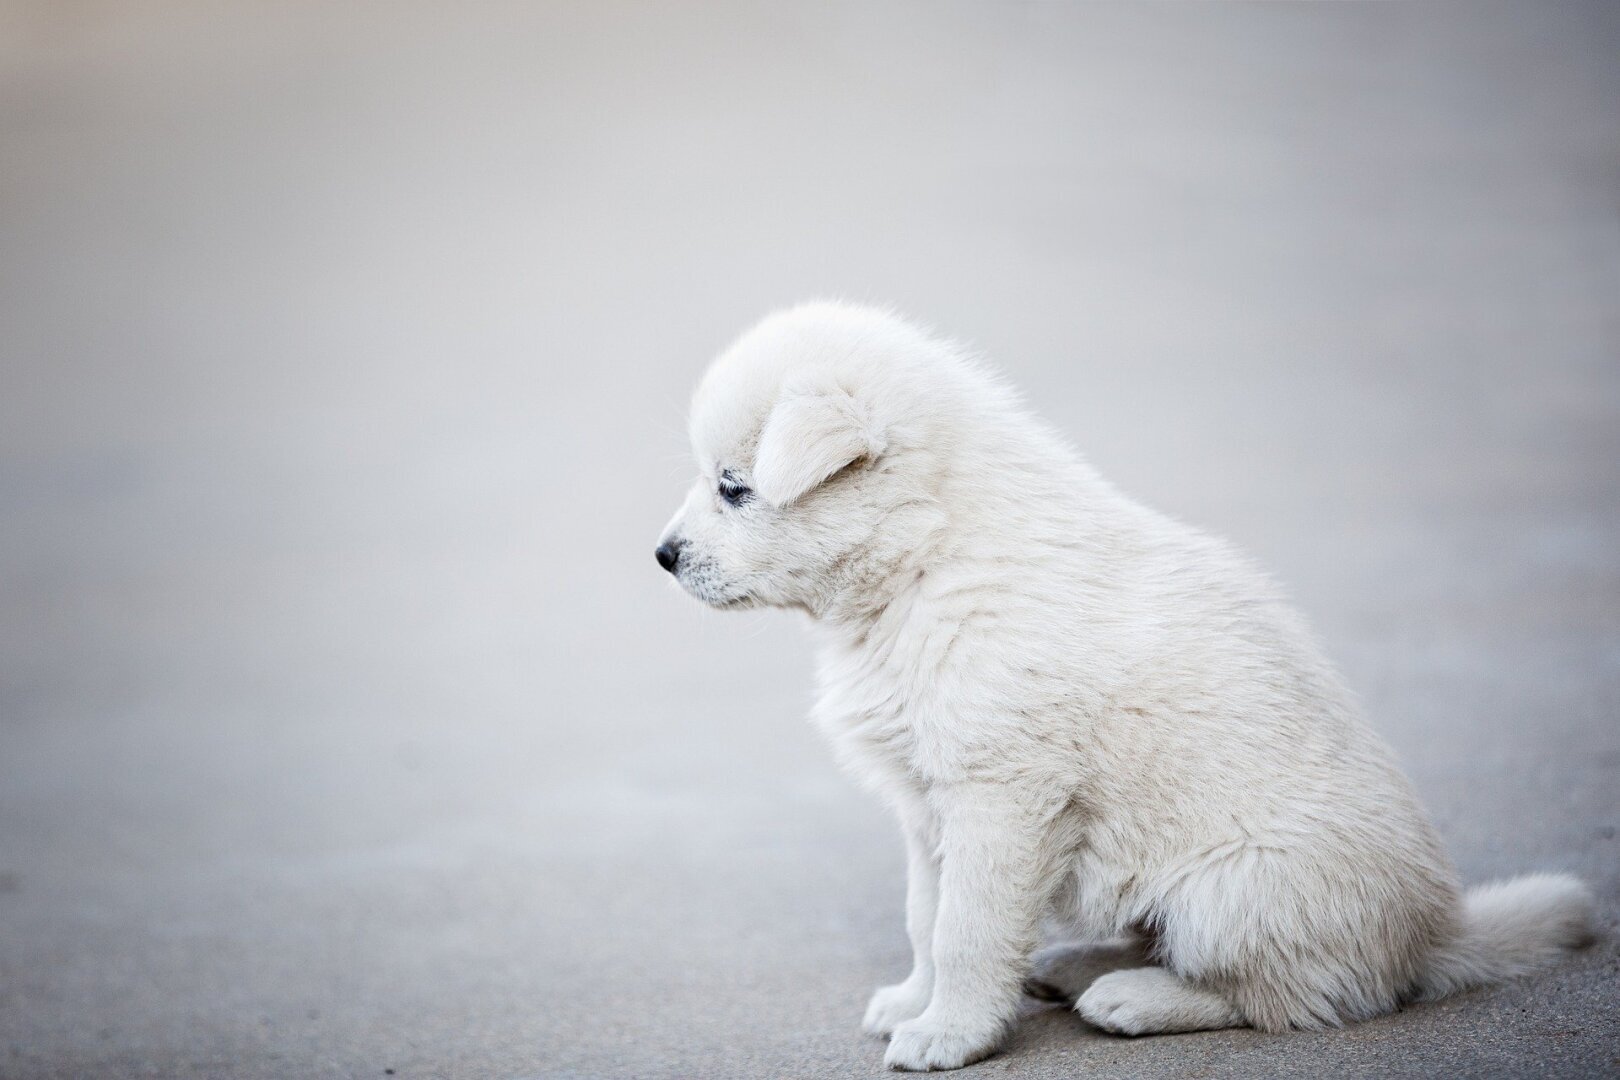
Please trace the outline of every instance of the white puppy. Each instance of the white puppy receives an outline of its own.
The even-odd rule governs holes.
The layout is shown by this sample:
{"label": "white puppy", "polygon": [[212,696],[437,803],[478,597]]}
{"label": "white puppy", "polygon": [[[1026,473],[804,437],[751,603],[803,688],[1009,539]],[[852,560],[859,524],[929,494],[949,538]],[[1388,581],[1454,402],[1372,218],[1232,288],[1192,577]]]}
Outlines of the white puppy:
{"label": "white puppy", "polygon": [[907,979],[874,994],[864,1024],[891,1037],[886,1062],[901,1069],[956,1068],[993,1052],[1015,1015],[1043,917],[1091,941],[1127,938],[1109,953],[1124,970],[1049,957],[1037,990],[1073,996],[1087,1021],[1129,1035],[1246,1025],[1268,1030],[1332,1026],[1539,968],[1589,936],[1592,895],[1570,876],[1537,875],[1462,893],[1415,795],[1294,612],[1264,577],[1225,544],[1135,503],[1106,483],[962,350],[879,310],[816,302],[768,317],[713,363],[694,396],[690,430],[701,476],[665,533],[657,557],[693,595],[717,607],[778,606],[808,611],[820,638],[820,699],[813,713],[847,766],[895,806],[909,849],[907,924],[916,963]]}

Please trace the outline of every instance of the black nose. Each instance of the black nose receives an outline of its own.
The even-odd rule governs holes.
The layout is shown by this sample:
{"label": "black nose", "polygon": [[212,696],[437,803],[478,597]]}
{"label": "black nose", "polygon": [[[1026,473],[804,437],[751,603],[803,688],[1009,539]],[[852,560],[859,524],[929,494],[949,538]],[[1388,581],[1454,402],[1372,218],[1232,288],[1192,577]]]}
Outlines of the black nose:
{"label": "black nose", "polygon": [[674,573],[678,563],[682,542],[679,538],[663,541],[657,548],[655,554],[659,565],[668,572]]}

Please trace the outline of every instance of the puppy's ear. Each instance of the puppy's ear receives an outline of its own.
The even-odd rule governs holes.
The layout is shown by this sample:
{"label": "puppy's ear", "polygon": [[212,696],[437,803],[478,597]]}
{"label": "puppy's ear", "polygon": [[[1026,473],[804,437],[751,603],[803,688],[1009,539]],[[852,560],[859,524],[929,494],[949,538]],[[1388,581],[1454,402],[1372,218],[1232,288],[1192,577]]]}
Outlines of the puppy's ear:
{"label": "puppy's ear", "polygon": [[778,402],[764,424],[753,470],[753,487],[767,501],[778,506],[788,505],[854,461],[877,456],[884,447],[857,401],[842,389],[791,390]]}

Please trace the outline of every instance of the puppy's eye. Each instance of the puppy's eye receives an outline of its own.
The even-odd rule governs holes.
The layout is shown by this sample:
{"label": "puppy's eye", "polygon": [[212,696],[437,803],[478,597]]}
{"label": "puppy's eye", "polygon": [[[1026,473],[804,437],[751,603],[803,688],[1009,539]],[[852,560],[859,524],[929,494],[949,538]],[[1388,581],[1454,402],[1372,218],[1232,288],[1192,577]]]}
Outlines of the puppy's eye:
{"label": "puppy's eye", "polygon": [[752,490],[734,479],[728,475],[722,475],[718,485],[718,493],[725,502],[732,506],[739,506],[748,501],[752,496]]}

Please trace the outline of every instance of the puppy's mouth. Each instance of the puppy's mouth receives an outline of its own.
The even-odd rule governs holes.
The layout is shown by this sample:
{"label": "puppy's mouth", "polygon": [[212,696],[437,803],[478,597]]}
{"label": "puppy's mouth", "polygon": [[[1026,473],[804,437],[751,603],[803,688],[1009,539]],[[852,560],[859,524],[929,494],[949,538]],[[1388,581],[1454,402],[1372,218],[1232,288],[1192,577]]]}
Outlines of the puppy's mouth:
{"label": "puppy's mouth", "polygon": [[676,573],[676,580],[683,590],[709,607],[719,610],[738,610],[757,606],[757,599],[750,593],[714,587],[708,578],[699,575],[695,580],[682,573]]}
{"label": "puppy's mouth", "polygon": [[700,586],[695,587],[682,581],[682,584],[690,594],[708,606],[718,610],[728,610],[741,609],[755,606],[756,601],[752,595],[740,592],[711,592]]}

